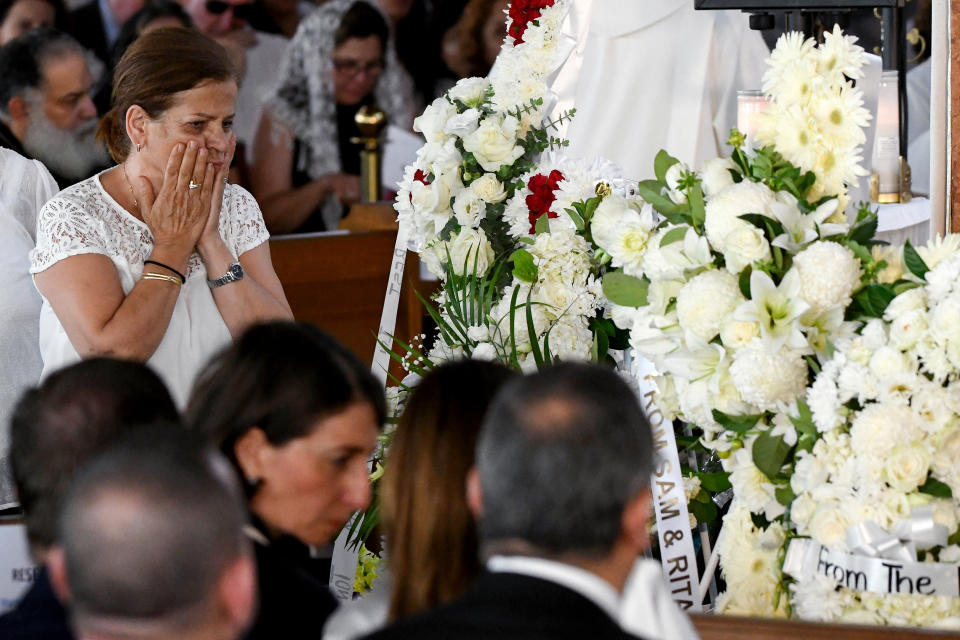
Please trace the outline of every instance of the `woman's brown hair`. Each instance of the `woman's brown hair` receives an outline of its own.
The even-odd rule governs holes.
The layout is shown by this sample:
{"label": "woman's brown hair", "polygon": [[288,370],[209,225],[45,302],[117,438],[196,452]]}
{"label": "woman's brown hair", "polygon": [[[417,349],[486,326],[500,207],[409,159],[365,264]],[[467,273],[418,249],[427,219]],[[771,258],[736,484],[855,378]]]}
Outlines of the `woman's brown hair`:
{"label": "woman's brown hair", "polygon": [[192,89],[205,82],[239,81],[238,73],[225,48],[195,30],[180,28],[163,28],[141,35],[126,51],[115,68],[112,93],[112,108],[100,119],[96,138],[105,144],[112,158],[118,162],[124,161],[130,150],[130,141],[126,133],[125,119],[127,110],[134,105],[138,105],[145,110],[151,119],[158,119],[173,103],[175,94]]}
{"label": "woman's brown hair", "polygon": [[[448,67],[460,77],[485,77],[490,70],[490,65],[485,56],[484,28],[492,13],[505,0],[470,0],[465,7],[460,19],[445,35],[443,41],[443,58]],[[507,17],[502,16],[504,22]],[[503,32],[506,36],[506,27]]]}
{"label": "woman's brown hair", "polygon": [[486,410],[498,389],[515,374],[503,366],[487,362],[467,360],[440,366],[425,377],[413,393],[400,419],[388,452],[381,497],[392,585],[389,619],[393,620],[428,609],[462,595],[468,586],[480,573],[476,527],[467,506],[465,494],[466,475],[473,464],[477,438]]}

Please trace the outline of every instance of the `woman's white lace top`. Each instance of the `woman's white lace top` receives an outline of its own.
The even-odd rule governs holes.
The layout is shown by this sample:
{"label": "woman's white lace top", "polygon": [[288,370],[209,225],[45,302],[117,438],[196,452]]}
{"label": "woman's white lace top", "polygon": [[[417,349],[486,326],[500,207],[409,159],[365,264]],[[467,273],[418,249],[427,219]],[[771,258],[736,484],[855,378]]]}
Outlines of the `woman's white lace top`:
{"label": "woman's white lace top", "polygon": [[[37,223],[37,245],[30,255],[32,274],[39,273],[58,262],[80,254],[99,254],[107,257],[114,263],[124,294],[129,293],[142,274],[144,260],[148,259],[153,247],[152,234],[147,226],[120,206],[103,188],[98,174],[63,191],[43,205]],[[209,357],[230,341],[230,333],[215,304],[212,293],[206,282],[208,275],[198,253],[193,253],[189,259],[186,277],[164,337],[148,362],[166,382],[177,405],[184,407],[196,375]],[[226,185],[219,223],[220,234],[235,258],[267,241],[269,237],[257,202],[246,190],[235,185]],[[44,364],[43,375],[81,359],[48,301],[44,298],[40,318],[40,346]],[[214,279],[224,274],[209,275]]]}

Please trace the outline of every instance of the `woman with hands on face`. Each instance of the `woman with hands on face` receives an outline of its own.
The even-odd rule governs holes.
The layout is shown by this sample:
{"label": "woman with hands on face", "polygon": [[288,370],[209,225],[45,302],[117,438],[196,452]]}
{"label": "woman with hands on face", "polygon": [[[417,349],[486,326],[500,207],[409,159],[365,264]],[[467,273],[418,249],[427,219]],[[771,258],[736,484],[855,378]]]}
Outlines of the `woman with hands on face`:
{"label": "woman with hands on face", "polygon": [[44,206],[38,219],[37,246],[31,254],[31,270],[43,299],[40,324],[40,344],[46,373],[83,357],[102,355],[146,361],[159,372],[182,407],[198,371],[209,356],[256,322],[293,316],[270,260],[267,232],[257,203],[246,191],[226,181],[236,142],[232,129],[237,88],[236,73],[224,49],[201,34],[186,29],[160,29],[141,36],[124,55],[115,71],[112,109],[103,117],[98,133],[118,165],[61,192]]}

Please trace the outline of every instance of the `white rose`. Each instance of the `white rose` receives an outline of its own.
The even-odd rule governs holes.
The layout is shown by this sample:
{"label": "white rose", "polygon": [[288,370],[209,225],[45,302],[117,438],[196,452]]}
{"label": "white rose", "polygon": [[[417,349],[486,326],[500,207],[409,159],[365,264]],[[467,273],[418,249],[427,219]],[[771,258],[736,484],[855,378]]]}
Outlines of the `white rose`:
{"label": "white rose", "polygon": [[470,189],[464,189],[457,194],[453,203],[453,211],[460,225],[464,227],[475,227],[483,218],[486,212],[486,203],[481,199]]}
{"label": "white rose", "polygon": [[914,310],[923,310],[926,306],[926,300],[922,288],[914,288],[908,290],[894,298],[887,306],[884,314],[884,318],[889,321],[893,320],[899,316]]}
{"label": "white rose", "polygon": [[[933,514],[933,519],[936,523],[947,527],[948,535],[951,535],[957,531],[960,521],[958,518],[957,508],[952,500],[948,499],[937,499],[932,502]],[[940,560],[941,562],[945,561],[941,555]]]}
{"label": "white rose", "polygon": [[897,349],[888,346],[884,346],[874,351],[869,360],[869,369],[880,379],[882,379],[912,373],[912,369],[908,356]]}
{"label": "white rose", "polygon": [[472,153],[477,161],[485,171],[495,172],[503,165],[511,165],[524,154],[524,150],[517,142],[518,121],[512,116],[505,116],[501,122],[499,117],[493,116],[488,116],[480,124],[476,131],[463,138],[463,145],[465,150]]}
{"label": "white rose", "polygon": [[707,238],[714,249],[722,253],[726,251],[725,238],[736,229],[749,224],[738,216],[750,213],[754,213],[772,216],[770,208],[774,198],[773,192],[764,185],[745,180],[726,187],[707,199],[704,226]]}
{"label": "white rose", "polygon": [[447,93],[447,97],[451,100],[459,100],[469,107],[476,107],[483,102],[489,83],[486,78],[472,77],[460,79]]}
{"label": "white rose", "polygon": [[728,158],[713,158],[705,162],[701,169],[702,188],[705,196],[709,197],[734,183],[730,170],[735,168],[734,163]]}
{"label": "white rose", "polygon": [[449,180],[437,179],[430,184],[415,182],[411,184],[410,192],[413,206],[416,212],[420,214],[441,213],[449,211],[451,194]]}
{"label": "white rose", "polygon": [[475,272],[479,275],[485,273],[494,259],[495,255],[490,243],[482,229],[474,229],[464,228],[449,242],[449,251],[454,273],[461,275],[471,274]]}
{"label": "white rose", "polygon": [[498,203],[503,201],[506,197],[506,192],[501,182],[492,174],[485,174],[472,182],[469,188],[476,196],[489,203]]}
{"label": "white rose", "polygon": [[820,506],[815,512],[810,521],[809,527],[811,535],[821,544],[835,551],[846,551],[845,533],[851,523],[840,509],[830,506]]}
{"label": "white rose", "polygon": [[744,225],[734,229],[725,237],[724,242],[726,249],[724,253],[726,270],[734,274],[738,274],[749,265],[755,262],[765,262],[771,260],[771,253],[769,244],[762,231],[752,225]]}
{"label": "white rose", "polygon": [[456,108],[443,97],[439,97],[426,107],[423,113],[414,120],[413,127],[414,131],[422,133],[427,142],[442,142],[447,138],[443,132],[448,119],[457,113]]}
{"label": "white rose", "polygon": [[436,175],[451,173],[457,173],[462,161],[462,157],[454,139],[448,138],[442,142],[428,142],[418,152],[418,157],[429,173]]}
{"label": "white rose", "polygon": [[884,461],[883,476],[887,483],[896,490],[906,492],[914,490],[926,480],[931,462],[931,455],[924,445],[917,445],[897,447],[889,454]]}
{"label": "white rose", "polygon": [[759,323],[754,322],[729,319],[721,326],[720,333],[721,341],[725,347],[735,350],[745,347],[752,342],[754,338],[760,335]]}
{"label": "white rose", "polygon": [[928,329],[927,316],[923,309],[914,309],[896,317],[892,321],[890,327],[890,344],[901,350],[911,349],[918,343]]}
{"label": "white rose", "polygon": [[665,175],[665,181],[669,190],[670,199],[677,204],[684,204],[687,200],[687,196],[679,187],[679,182],[683,174],[690,171],[689,167],[685,164],[681,162],[677,162],[668,169]]}
{"label": "white rose", "polygon": [[478,109],[472,108],[462,113],[451,116],[448,120],[444,127],[444,133],[450,135],[462,138],[476,131],[479,125],[479,120],[481,113]]}

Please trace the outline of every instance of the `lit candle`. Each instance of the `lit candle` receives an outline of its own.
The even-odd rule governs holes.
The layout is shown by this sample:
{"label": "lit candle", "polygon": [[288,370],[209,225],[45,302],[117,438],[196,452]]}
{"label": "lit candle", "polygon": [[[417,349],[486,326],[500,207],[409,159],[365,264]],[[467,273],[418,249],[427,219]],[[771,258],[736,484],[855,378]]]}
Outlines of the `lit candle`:
{"label": "lit candle", "polygon": [[755,135],[759,126],[759,116],[766,111],[770,103],[769,99],[762,91],[756,90],[741,90],[737,92],[737,127],[741,133],[752,139]]}
{"label": "lit candle", "polygon": [[878,202],[899,202],[900,183],[899,168],[900,151],[899,132],[899,115],[898,72],[894,70],[882,72],[878,90],[878,100],[875,138],[872,159],[872,166],[878,180]]}

